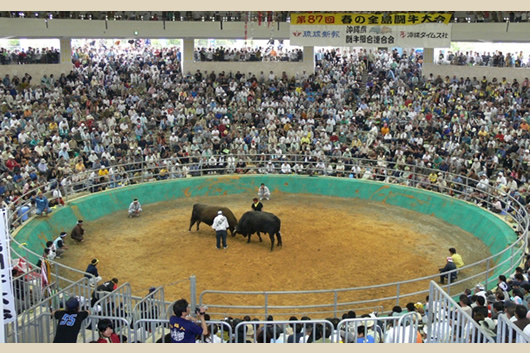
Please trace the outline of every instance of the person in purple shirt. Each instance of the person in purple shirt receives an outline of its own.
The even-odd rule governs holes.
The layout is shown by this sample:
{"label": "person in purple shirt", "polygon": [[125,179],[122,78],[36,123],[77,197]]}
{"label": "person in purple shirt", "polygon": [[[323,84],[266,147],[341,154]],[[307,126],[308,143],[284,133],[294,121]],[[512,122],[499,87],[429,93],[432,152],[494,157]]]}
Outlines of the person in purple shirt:
{"label": "person in purple shirt", "polygon": [[[174,315],[170,316],[170,334],[172,343],[196,343],[196,336],[201,335],[208,335],[208,330],[205,318],[205,308],[201,307],[197,313],[198,319],[193,318],[190,314],[190,306],[186,299],[179,299],[173,306]],[[198,320],[200,320],[200,325],[199,327]]]}

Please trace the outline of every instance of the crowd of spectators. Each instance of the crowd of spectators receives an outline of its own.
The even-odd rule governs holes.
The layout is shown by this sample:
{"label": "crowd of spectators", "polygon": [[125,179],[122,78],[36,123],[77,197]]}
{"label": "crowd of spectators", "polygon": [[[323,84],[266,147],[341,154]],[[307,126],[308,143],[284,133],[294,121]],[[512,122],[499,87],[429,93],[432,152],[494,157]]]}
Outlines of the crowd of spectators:
{"label": "crowd of spectators", "polygon": [[[16,214],[22,193],[49,182],[46,192],[50,195],[59,186],[64,192],[87,184],[91,191],[132,183],[139,175],[148,180],[200,175],[202,169],[213,168],[215,173],[290,173],[347,176],[403,183],[434,190],[452,186],[466,190],[460,185],[477,186],[485,176],[489,181],[486,190],[501,197],[503,209],[509,209],[505,195],[515,196],[524,206],[527,202],[529,149],[528,128],[528,80],[521,82],[488,78],[424,77],[421,72],[421,55],[411,50],[401,55],[396,51],[354,49],[347,53],[334,50],[316,53],[317,65],[314,72],[302,72],[292,77],[277,73],[205,72],[181,73],[177,49],[155,49],[148,46],[131,47],[124,49],[86,47],[74,49],[72,71],[59,77],[44,75],[36,85],[18,85],[7,75],[3,78],[0,96],[1,123],[0,142],[2,152],[0,193]],[[410,165],[429,176],[428,180],[411,182]],[[127,163],[143,163],[144,170],[131,172],[119,165]],[[360,168],[356,158],[368,158],[374,162],[374,168]],[[457,173],[457,179],[446,180],[445,172]],[[478,203],[486,196],[467,193]]]}
{"label": "crowd of spectators", "polygon": [[47,48],[34,48],[30,47],[26,49],[23,48],[9,49],[1,47],[0,50],[0,65],[14,65],[37,64],[58,64],[60,59],[60,53],[58,49],[53,47]]}
{"label": "crowd of spectators", "polygon": [[196,48],[194,52],[194,61],[216,61],[239,62],[274,61],[283,61],[298,62],[303,61],[303,53],[302,49],[287,49],[280,46],[278,48],[274,48],[274,46],[269,46],[265,48],[260,47],[254,48],[233,49],[221,47],[215,48]]}
{"label": "crowd of spectators", "polygon": [[518,68],[525,67],[530,67],[530,55],[525,55],[522,50],[518,53],[503,53],[502,51],[484,52],[481,54],[475,51],[455,51],[457,52],[448,51],[447,54],[441,51],[438,56],[437,64],[448,65],[446,64],[465,66],[479,66],[502,67],[514,67]]}

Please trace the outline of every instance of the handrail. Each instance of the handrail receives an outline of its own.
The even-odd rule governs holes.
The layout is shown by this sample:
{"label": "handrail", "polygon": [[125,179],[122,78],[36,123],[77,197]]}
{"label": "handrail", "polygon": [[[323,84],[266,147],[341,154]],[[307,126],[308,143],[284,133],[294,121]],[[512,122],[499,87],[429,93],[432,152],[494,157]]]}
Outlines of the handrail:
{"label": "handrail", "polygon": [[530,336],[526,334],[509,319],[507,317],[505,313],[503,313],[498,315],[497,322],[497,335],[496,339],[497,343],[530,343]]}

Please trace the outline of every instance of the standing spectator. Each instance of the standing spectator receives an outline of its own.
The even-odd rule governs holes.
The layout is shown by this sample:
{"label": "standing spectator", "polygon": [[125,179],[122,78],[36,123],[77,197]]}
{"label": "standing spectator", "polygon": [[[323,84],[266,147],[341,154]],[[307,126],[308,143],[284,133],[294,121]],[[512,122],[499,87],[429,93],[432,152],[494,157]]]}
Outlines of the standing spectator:
{"label": "standing spectator", "polygon": [[83,242],[84,241],[84,237],[85,231],[83,228],[83,220],[78,220],[77,224],[75,225],[70,234],[71,238],[79,242]]}
{"label": "standing spectator", "polygon": [[62,194],[58,185],[56,185],[52,192],[52,198],[51,202],[52,206],[60,206],[58,205],[64,206],[65,204],[65,203],[62,197]]}
{"label": "standing spectator", "polygon": [[85,277],[89,278],[89,284],[91,287],[96,285],[95,284],[102,280],[102,277],[100,277],[98,271],[97,267],[96,267],[99,262],[100,261],[96,258],[91,261],[91,262],[88,266],[85,272],[86,272]]}
{"label": "standing spectator", "polygon": [[52,212],[49,206],[49,202],[47,198],[43,195],[42,191],[39,190],[39,191],[35,199],[36,205],[36,214],[39,215],[46,215]]}
{"label": "standing spectator", "polygon": [[63,231],[60,234],[54,241],[54,245],[56,250],[56,257],[59,258],[64,254],[64,251],[70,249],[65,245],[64,240],[67,234],[67,233]]}
{"label": "standing spectator", "polygon": [[216,248],[221,250],[220,246],[220,242],[222,237],[223,248],[227,250],[227,241],[226,243],[227,235],[227,231],[226,231],[229,226],[227,219],[223,214],[221,210],[218,211],[218,216],[213,220],[212,227],[216,232]]}
{"label": "standing spectator", "polygon": [[173,306],[173,310],[174,314],[170,318],[171,343],[195,343],[197,335],[208,335],[208,330],[204,316],[205,314],[205,310],[202,306],[197,314],[200,321],[200,326],[196,324],[198,320],[190,316],[190,306],[186,299],[179,299]]}
{"label": "standing spectator", "polygon": [[259,198],[254,198],[251,207],[253,211],[262,211],[263,207],[263,204],[257,199]]}
{"label": "standing spectator", "polygon": [[267,199],[265,200],[270,200],[270,191],[268,187],[263,183],[262,182],[258,191],[258,197],[262,200]]}
{"label": "standing spectator", "polygon": [[57,310],[52,313],[52,316],[59,321],[53,343],[76,343],[78,334],[80,330],[82,322],[87,318],[90,313],[88,310],[79,311],[79,302],[77,298],[71,296],[66,303],[66,310]]}
{"label": "standing spectator", "polygon": [[121,343],[120,337],[115,333],[114,332],[114,326],[111,320],[109,319],[103,319],[99,320],[97,327],[98,325],[99,338],[96,343]]}
{"label": "standing spectator", "polygon": [[137,198],[135,198],[131,203],[128,209],[128,216],[129,218],[134,217],[139,217],[142,210],[141,204],[139,202]]}

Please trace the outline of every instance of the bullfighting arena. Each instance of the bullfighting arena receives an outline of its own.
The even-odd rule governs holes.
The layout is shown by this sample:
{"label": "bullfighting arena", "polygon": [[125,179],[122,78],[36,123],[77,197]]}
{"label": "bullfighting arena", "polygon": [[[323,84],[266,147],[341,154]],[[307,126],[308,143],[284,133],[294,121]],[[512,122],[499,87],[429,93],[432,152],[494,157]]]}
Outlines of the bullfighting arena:
{"label": "bullfighting arena", "polygon": [[[141,217],[129,219],[125,210],[85,224],[86,234],[84,243],[77,245],[68,237],[67,245],[71,247],[60,261],[66,265],[84,270],[92,258],[97,257],[100,261],[98,268],[104,281],[116,276],[121,283],[130,282],[134,295],[144,296],[150,287],[165,285],[165,299],[170,301],[189,296],[189,277],[195,274],[197,281],[197,297],[204,290],[251,291],[294,291],[368,286],[416,278],[438,273],[438,268],[444,266],[449,247],[456,247],[467,265],[490,255],[487,247],[477,238],[457,227],[435,218],[383,203],[356,199],[346,199],[328,196],[290,194],[275,191],[270,201],[264,201],[264,210],[276,214],[282,221],[283,247],[270,252],[270,241],[268,235],[262,235],[262,244],[254,234],[249,245],[241,235],[228,236],[228,250],[215,249],[215,231],[202,222],[199,231],[188,231],[191,212],[194,203],[228,206],[238,219],[250,208],[254,194],[227,195],[208,197],[191,197],[145,205]],[[300,304],[333,303],[333,294],[269,297],[269,305],[293,305],[293,300]],[[204,298],[206,304],[214,302],[241,305],[263,305],[263,297],[213,294]],[[395,287],[384,287],[371,294],[379,297],[395,295]],[[347,300],[370,299],[370,292],[353,292]],[[428,288],[429,280],[414,284],[418,290]],[[475,268],[461,275],[462,279],[481,269]],[[404,299],[400,304],[404,306],[410,300]],[[389,311],[393,302],[384,306]],[[406,287],[409,292],[413,287]]]}

